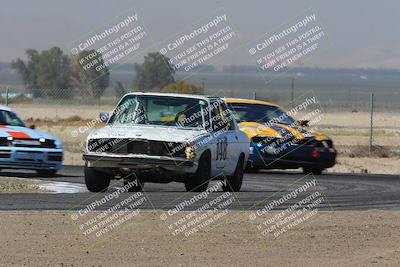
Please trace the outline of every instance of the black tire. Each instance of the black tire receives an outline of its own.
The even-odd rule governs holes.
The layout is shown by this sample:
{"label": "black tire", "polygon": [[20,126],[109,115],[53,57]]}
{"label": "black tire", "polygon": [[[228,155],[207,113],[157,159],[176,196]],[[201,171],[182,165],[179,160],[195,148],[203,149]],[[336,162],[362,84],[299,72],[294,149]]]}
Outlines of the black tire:
{"label": "black tire", "polygon": [[36,172],[38,176],[45,177],[52,177],[56,176],[57,172],[57,170],[37,170]]}
{"label": "black tire", "polygon": [[248,173],[258,173],[260,169],[258,168],[246,168],[245,172],[246,171]]}
{"label": "black tire", "polygon": [[325,168],[319,168],[315,167],[309,168],[311,167],[303,167],[303,173],[306,174],[310,174],[310,173],[314,175],[321,175],[324,169]]}
{"label": "black tire", "polygon": [[201,157],[199,161],[199,165],[197,170],[195,174],[184,181],[186,191],[190,192],[204,192],[208,188],[211,172],[211,156],[209,152],[207,150]]}
{"label": "black tire", "polygon": [[138,192],[142,191],[144,186],[144,182],[141,181],[137,179],[135,180],[124,180],[124,185],[125,187],[128,183],[129,182],[137,181],[137,185],[134,184],[132,185],[128,188],[128,192]]}
{"label": "black tire", "polygon": [[227,183],[225,184],[227,185],[222,187],[223,191],[226,192],[239,192],[241,188],[243,180],[244,170],[244,164],[243,155],[241,155],[238,160],[234,173],[232,176],[226,177]]}
{"label": "black tire", "polygon": [[110,183],[110,176],[103,172],[96,170],[96,169],[85,166],[84,171],[85,179],[85,183],[88,190],[92,192],[102,192],[107,190]]}

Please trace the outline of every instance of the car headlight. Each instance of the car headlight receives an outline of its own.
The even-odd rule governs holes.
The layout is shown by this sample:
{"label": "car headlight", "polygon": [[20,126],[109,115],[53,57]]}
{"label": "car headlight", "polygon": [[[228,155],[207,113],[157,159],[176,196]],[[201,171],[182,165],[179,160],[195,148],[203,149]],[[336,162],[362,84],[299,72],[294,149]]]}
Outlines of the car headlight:
{"label": "car headlight", "polygon": [[193,160],[194,159],[196,155],[193,148],[194,147],[188,146],[185,149],[185,153],[186,159],[191,160]]}
{"label": "car headlight", "polygon": [[254,152],[254,147],[250,146],[249,149],[249,154],[253,154]]}
{"label": "car headlight", "polygon": [[56,139],[54,142],[55,146],[55,148],[60,149],[62,149],[62,144],[60,140]]}

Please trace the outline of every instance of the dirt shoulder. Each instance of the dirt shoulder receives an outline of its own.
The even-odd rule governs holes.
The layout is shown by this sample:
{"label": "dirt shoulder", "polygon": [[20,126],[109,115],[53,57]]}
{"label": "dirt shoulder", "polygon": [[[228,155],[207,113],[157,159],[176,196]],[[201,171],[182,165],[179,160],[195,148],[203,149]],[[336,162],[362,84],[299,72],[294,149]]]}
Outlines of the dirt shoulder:
{"label": "dirt shoulder", "polygon": [[337,164],[333,167],[328,169],[328,172],[345,173],[364,173],[381,174],[400,175],[400,158],[396,157],[388,158],[381,158],[367,157],[355,158],[338,156],[337,160]]}
{"label": "dirt shoulder", "polygon": [[70,213],[43,212],[39,213],[0,213],[1,237],[0,257],[4,266],[19,266],[23,265],[36,266],[199,266],[347,266],[397,266],[400,261],[400,212],[367,211],[365,212],[321,212],[309,222],[291,229],[290,233],[273,240],[266,241],[248,221],[249,212],[232,212],[225,216],[223,224],[208,231],[200,231],[190,238],[179,240],[160,228],[159,214],[141,213],[134,220],[115,236],[94,246],[81,241],[81,233],[70,217]]}
{"label": "dirt shoulder", "polygon": [[44,181],[30,179],[18,178],[4,177],[0,177],[0,193],[41,193],[48,192],[38,186]]}

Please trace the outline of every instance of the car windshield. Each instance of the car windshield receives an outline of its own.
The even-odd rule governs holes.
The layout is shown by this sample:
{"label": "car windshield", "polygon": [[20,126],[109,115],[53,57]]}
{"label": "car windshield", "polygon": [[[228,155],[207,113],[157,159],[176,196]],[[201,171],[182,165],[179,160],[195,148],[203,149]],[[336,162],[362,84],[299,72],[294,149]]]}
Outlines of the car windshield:
{"label": "car windshield", "polygon": [[267,123],[276,122],[288,125],[295,124],[295,120],[280,109],[278,107],[266,105],[253,104],[233,103],[228,104],[233,113],[237,122],[252,122]]}
{"label": "car windshield", "polygon": [[0,125],[4,125],[19,126],[25,127],[25,126],[22,120],[13,112],[4,110],[0,110]]}
{"label": "car windshield", "polygon": [[206,128],[208,115],[207,101],[200,99],[185,97],[154,96],[150,95],[128,95],[123,99],[115,110],[109,121],[110,124],[141,124],[154,125],[173,126],[187,128]]}

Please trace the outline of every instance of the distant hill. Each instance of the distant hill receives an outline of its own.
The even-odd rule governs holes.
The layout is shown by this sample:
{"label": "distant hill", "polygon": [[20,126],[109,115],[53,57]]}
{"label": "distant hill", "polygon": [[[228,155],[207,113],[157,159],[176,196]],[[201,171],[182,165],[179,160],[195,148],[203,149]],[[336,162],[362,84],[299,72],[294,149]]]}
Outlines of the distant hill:
{"label": "distant hill", "polygon": [[[292,67],[287,70],[281,71],[287,73],[291,73],[298,74],[296,73],[311,74],[347,74],[362,75],[385,74],[400,74],[400,70],[396,69],[376,69],[368,68],[364,69],[336,68],[321,68],[299,67]],[[250,66],[244,65],[234,65],[230,66],[223,66],[223,72],[230,73],[245,73],[258,72],[258,67],[249,65]],[[275,73],[277,72],[271,71],[266,73]]]}
{"label": "distant hill", "polygon": [[3,69],[11,69],[11,63],[1,62],[0,63],[0,70]]}
{"label": "distant hill", "polygon": [[[360,69],[342,68],[321,68],[299,67],[293,67],[281,72],[296,74],[339,74],[362,75],[400,75],[400,69],[381,69],[364,68]],[[232,65],[230,66],[223,66],[222,72],[229,73],[249,73],[258,72],[258,68],[256,66],[248,65]],[[117,64],[113,65],[112,69],[116,69],[119,71],[134,71],[134,63],[126,63],[124,64]],[[218,72],[214,66],[203,66],[201,70],[197,69],[193,72]],[[7,70],[11,69],[11,62],[0,62],[0,70]],[[268,73],[275,73],[273,70]]]}

